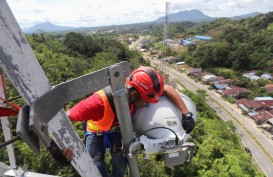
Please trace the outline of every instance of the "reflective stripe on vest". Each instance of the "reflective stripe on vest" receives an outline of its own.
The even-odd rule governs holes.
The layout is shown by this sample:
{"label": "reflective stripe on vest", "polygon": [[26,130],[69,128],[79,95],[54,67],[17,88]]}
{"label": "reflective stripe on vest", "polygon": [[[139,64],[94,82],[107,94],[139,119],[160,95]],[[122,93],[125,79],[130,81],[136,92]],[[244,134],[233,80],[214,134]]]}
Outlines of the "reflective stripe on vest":
{"label": "reflective stripe on vest", "polygon": [[[101,119],[97,121],[89,120],[87,121],[86,130],[89,132],[102,132],[109,131],[113,125],[118,124],[118,122],[114,122],[115,118],[115,114],[111,106],[103,89],[98,91],[95,93],[99,94],[103,102],[104,106],[104,111],[102,119]],[[134,107],[131,103],[130,108],[130,113],[131,115],[134,109]]]}

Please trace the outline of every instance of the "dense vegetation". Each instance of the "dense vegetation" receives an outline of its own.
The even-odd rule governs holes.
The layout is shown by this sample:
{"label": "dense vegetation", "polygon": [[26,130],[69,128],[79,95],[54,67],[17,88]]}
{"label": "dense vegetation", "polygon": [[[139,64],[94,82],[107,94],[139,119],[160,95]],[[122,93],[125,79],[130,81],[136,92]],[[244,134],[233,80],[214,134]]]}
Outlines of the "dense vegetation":
{"label": "dense vegetation", "polygon": [[256,81],[252,81],[248,78],[242,76],[242,73],[246,71],[255,70],[257,75],[259,76],[265,73],[273,74],[273,45],[272,41],[273,27],[273,12],[262,14],[251,18],[238,20],[220,19],[207,23],[200,23],[192,26],[188,24],[188,27],[181,31],[177,30],[178,26],[182,26],[182,23],[170,24],[170,37],[180,39],[192,38],[196,35],[206,35],[214,37],[212,41],[197,41],[197,45],[192,45],[172,53],[178,57],[180,61],[185,61],[192,67],[201,67],[205,71],[213,72],[216,75],[225,77],[233,80],[233,84],[249,89],[250,93],[247,97],[251,99],[257,96],[273,96],[273,92],[267,90],[262,87],[268,84],[272,84],[273,82],[269,80],[261,79]]}
{"label": "dense vegetation", "polygon": [[205,34],[213,36],[213,42],[207,43],[201,43],[196,46],[192,46],[188,48],[188,53],[182,56],[190,65],[199,67],[208,68],[220,67],[231,68],[239,71],[243,71],[251,69],[267,71],[268,72],[272,72],[273,62],[273,43],[271,42],[273,39],[273,12],[247,19],[243,19],[239,21],[232,21],[225,19],[220,19],[208,24],[204,24],[187,30],[189,35],[194,32],[196,34]]}
{"label": "dense vegetation", "polygon": [[[215,176],[254,177],[263,176],[253,162],[251,156],[245,152],[240,142],[240,138],[231,122],[222,122],[205,102],[205,93],[201,92],[194,94],[186,90],[186,94],[190,96],[195,103],[198,110],[198,122],[191,139],[197,145],[197,150],[192,162],[187,164],[170,169],[166,168],[163,162],[154,157],[148,160],[143,160],[142,156],[138,154],[138,158],[141,176],[146,177],[154,176],[158,177],[171,176],[190,176],[211,177]],[[177,35],[179,32],[187,35],[191,35],[201,33],[211,33],[211,30],[223,28],[222,33],[215,31],[214,42],[201,44],[197,46],[188,47],[188,52],[181,56],[194,66],[199,66],[212,68],[217,66],[228,67],[236,69],[246,68],[255,68],[259,69],[272,66],[272,44],[268,42],[272,36],[272,25],[270,21],[272,14],[268,14],[245,20],[237,21],[237,22],[221,19],[208,24],[203,24],[194,26],[190,23],[184,23],[189,26],[181,26],[182,23],[175,24],[171,31],[173,36]],[[145,64],[140,54],[135,51],[128,51],[127,46],[117,42],[112,36],[87,36],[77,33],[70,33],[61,38],[50,35],[32,34],[34,35],[26,36],[52,85],[54,85],[121,61],[129,61],[132,65],[132,69]],[[77,174],[70,166],[63,166],[51,158],[46,149],[42,148],[41,154],[38,156],[33,153],[25,143],[19,142],[15,143],[16,154],[20,154],[20,157],[16,156],[17,163],[23,168],[32,170],[37,172],[62,176],[77,176]],[[4,149],[0,149],[0,161],[8,164],[8,159]],[[17,94],[8,83],[8,98],[17,96]],[[79,134],[83,137],[79,122],[75,124]],[[159,34],[159,28],[150,26],[150,29],[154,29],[154,34]],[[0,133],[0,141],[3,142],[3,135]],[[68,109],[73,103],[66,105]],[[13,118],[13,124],[15,125],[15,118]],[[18,103],[23,104],[22,99]],[[265,63],[261,62],[262,58]],[[242,64],[247,61],[246,65]]]}

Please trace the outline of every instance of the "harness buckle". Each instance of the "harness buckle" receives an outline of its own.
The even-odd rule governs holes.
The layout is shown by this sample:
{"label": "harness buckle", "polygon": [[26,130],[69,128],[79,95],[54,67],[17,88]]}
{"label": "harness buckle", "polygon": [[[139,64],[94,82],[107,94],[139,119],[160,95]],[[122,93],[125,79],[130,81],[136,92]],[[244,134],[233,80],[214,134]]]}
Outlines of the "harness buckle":
{"label": "harness buckle", "polygon": [[102,136],[102,132],[96,132],[97,137],[98,136]]}
{"label": "harness buckle", "polygon": [[114,126],[112,127],[111,127],[110,131],[119,132],[120,131],[120,127],[118,126]]}

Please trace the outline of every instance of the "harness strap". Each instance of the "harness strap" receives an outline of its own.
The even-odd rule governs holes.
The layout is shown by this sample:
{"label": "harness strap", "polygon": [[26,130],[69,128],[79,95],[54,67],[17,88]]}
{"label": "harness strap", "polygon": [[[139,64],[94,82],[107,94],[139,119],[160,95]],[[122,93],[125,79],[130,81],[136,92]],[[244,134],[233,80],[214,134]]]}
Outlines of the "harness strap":
{"label": "harness strap", "polygon": [[95,132],[97,133],[90,132],[89,135],[91,135],[102,136],[103,140],[103,146],[102,148],[104,153],[106,152],[106,148],[109,147],[110,151],[113,152],[118,152],[119,148],[120,149],[122,148],[120,147],[113,146],[110,140],[110,136],[116,133],[120,133],[116,131],[109,131],[107,132]]}
{"label": "harness strap", "polygon": [[103,133],[102,137],[103,135],[103,152],[105,153],[107,147],[107,145],[112,152],[112,145],[109,139],[109,134],[113,132],[107,132]]}
{"label": "harness strap", "polygon": [[113,97],[112,90],[110,86],[108,86],[103,89],[105,93],[111,107],[114,113],[116,114],[116,111],[114,102]]}

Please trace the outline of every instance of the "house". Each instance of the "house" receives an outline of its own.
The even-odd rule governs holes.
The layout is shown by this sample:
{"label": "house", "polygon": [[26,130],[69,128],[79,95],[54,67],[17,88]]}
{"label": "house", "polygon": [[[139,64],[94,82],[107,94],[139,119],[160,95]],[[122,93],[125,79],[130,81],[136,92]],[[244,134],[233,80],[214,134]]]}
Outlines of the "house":
{"label": "house", "polygon": [[182,65],[186,63],[184,62],[178,62],[174,64],[178,65]]}
{"label": "house", "polygon": [[147,49],[144,49],[142,48],[138,51],[143,52],[147,52]]}
{"label": "house", "polygon": [[273,100],[258,100],[260,101],[256,101],[262,104],[265,108],[266,109],[273,109]]}
{"label": "house", "polygon": [[215,75],[213,73],[209,72],[202,72],[201,76],[202,74],[202,77],[208,75]]}
{"label": "house", "polygon": [[186,40],[181,40],[180,43],[181,45],[186,46],[192,45],[196,45],[196,43],[192,41]]}
{"label": "house", "polygon": [[229,86],[221,84],[215,83],[214,82],[214,87],[218,90],[225,90],[227,86],[228,87]]}
{"label": "house", "polygon": [[164,44],[166,44],[171,48],[179,48],[180,46],[179,42],[169,39],[165,39],[167,40],[164,40]]}
{"label": "house", "polygon": [[273,84],[267,84],[263,87],[268,91],[273,91]]}
{"label": "house", "polygon": [[243,72],[243,76],[249,78],[255,75],[256,73],[256,71],[249,71],[244,73]]}
{"label": "house", "polygon": [[214,87],[219,90],[223,90],[230,86],[232,84],[232,80],[230,79],[228,79],[218,80],[219,79],[217,76],[217,82],[216,80],[214,83]]}
{"label": "house", "polygon": [[260,77],[256,75],[254,75],[249,78],[251,81],[258,81],[256,80],[260,79]]}
{"label": "house", "polygon": [[217,81],[224,80],[226,79],[222,76],[217,76],[216,79]]}
{"label": "house", "polygon": [[202,36],[196,35],[194,38],[198,40],[209,41],[213,40],[212,39],[212,37],[210,36]]}
{"label": "house", "polygon": [[260,77],[267,80],[272,80],[272,76],[271,75],[266,73],[267,74],[262,74]]}
{"label": "house", "polygon": [[216,81],[216,78],[218,78],[214,75],[206,75],[202,77],[202,79],[206,84],[212,82]]}
{"label": "house", "polygon": [[226,88],[226,89],[222,91],[217,91],[223,96],[231,96],[235,98],[241,98],[247,95],[250,92],[246,89],[238,86],[232,85]]}
{"label": "house", "polygon": [[144,39],[140,42],[141,48],[148,45],[152,44],[152,40],[148,39]]}
{"label": "house", "polygon": [[267,122],[268,119],[272,119],[273,118],[273,114],[265,110],[256,111],[258,112],[258,114],[253,116],[252,117],[258,126],[259,125],[260,125]]}
{"label": "house", "polygon": [[152,36],[148,35],[147,34],[146,39],[150,40],[152,38],[150,37]]}
{"label": "house", "polygon": [[242,109],[242,110],[246,112],[250,112],[254,110],[255,111],[261,110],[265,108],[262,104],[254,100],[249,100],[245,98],[244,98],[237,100],[236,103],[238,107]]}
{"label": "house", "polygon": [[269,100],[273,100],[273,98],[271,97],[255,97],[254,100],[260,101]]}
{"label": "house", "polygon": [[187,71],[188,76],[189,75],[193,75],[199,77],[201,76],[202,72],[202,68],[195,68],[189,67]]}
{"label": "house", "polygon": [[250,71],[245,73],[244,72],[243,76],[250,79],[251,81],[255,81],[259,79],[260,79],[260,77],[256,75],[256,71]]}
{"label": "house", "polygon": [[173,56],[170,56],[166,58],[163,60],[167,62],[170,64],[176,62],[177,58]]}
{"label": "house", "polygon": [[229,86],[232,84],[232,79],[225,79],[217,81],[219,85],[220,84],[225,84]]}

